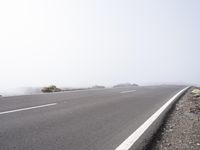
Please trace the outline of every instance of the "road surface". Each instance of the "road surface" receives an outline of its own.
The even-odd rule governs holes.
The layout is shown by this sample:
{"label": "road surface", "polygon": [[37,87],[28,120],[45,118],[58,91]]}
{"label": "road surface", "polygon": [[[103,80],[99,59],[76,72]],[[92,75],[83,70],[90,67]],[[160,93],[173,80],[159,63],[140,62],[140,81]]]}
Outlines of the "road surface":
{"label": "road surface", "polygon": [[58,93],[33,95],[6,97],[0,98],[0,150],[80,150],[114,150],[131,134],[167,101],[185,87],[183,86],[145,86],[143,87],[115,88],[90,90],[77,91]]}

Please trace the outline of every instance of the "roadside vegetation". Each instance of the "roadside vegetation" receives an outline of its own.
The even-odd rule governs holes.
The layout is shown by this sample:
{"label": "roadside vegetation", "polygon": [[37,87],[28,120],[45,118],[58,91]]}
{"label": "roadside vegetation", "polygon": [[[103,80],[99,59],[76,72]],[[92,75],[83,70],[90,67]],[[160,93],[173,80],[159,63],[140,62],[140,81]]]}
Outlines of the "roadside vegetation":
{"label": "roadside vegetation", "polygon": [[40,90],[44,93],[60,92],[63,91],[61,89],[56,87],[55,85],[50,85],[52,86],[45,87]]}
{"label": "roadside vegetation", "polygon": [[85,88],[59,88],[54,85],[50,85],[52,86],[43,87],[41,90],[41,92],[46,93],[58,92],[65,91],[75,91],[80,90],[95,89],[101,89],[106,87],[101,85],[96,85],[91,87]]}
{"label": "roadside vegetation", "polygon": [[196,89],[198,88],[194,89],[193,89],[191,93],[192,93],[195,98],[196,98],[200,97],[200,89]]}
{"label": "roadside vegetation", "polygon": [[[58,87],[54,85],[49,85],[51,86],[43,87],[41,90],[41,92],[46,93],[58,92],[65,91],[74,91],[79,90],[94,89],[102,89],[106,88],[105,86],[101,85],[95,85],[91,87],[81,88],[63,88],[65,87],[61,88],[58,88]],[[113,88],[122,87],[129,87],[138,86],[137,84],[125,83],[120,83],[122,84],[118,84],[114,86],[113,87]]]}

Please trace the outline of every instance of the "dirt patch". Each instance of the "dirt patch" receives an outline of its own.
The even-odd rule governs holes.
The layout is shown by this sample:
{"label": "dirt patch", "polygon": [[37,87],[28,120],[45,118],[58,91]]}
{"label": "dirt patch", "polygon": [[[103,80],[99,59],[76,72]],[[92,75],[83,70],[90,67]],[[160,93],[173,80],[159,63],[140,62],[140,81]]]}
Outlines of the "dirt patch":
{"label": "dirt patch", "polygon": [[200,150],[200,97],[196,96],[192,93],[193,90],[198,88],[190,88],[186,94],[178,101],[174,107],[169,113],[163,125],[159,131],[154,137],[154,138],[151,142],[147,147],[146,149],[151,150]]}

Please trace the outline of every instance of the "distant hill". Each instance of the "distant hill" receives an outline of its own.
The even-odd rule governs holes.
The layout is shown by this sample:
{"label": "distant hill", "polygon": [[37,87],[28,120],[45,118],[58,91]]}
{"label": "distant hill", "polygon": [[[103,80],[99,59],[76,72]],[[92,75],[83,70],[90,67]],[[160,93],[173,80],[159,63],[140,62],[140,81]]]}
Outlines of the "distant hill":
{"label": "distant hill", "polygon": [[105,88],[105,86],[100,85],[96,85],[92,87],[94,89]]}
{"label": "distant hill", "polygon": [[115,87],[113,88],[122,87],[126,87],[139,86],[137,84],[125,83],[120,83],[122,84],[118,84],[112,87]]}

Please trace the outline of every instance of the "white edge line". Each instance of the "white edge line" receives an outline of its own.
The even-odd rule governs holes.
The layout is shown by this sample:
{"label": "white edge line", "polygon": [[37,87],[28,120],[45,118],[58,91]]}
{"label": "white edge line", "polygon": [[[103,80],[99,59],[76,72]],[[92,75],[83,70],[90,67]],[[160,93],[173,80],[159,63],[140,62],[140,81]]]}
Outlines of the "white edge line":
{"label": "white edge line", "polygon": [[151,125],[170,104],[185,90],[189,88],[190,87],[187,87],[183,89],[175,95],[160,108],[147,120],[135,131],[123,142],[114,150],[129,150],[140,137]]}
{"label": "white edge line", "polygon": [[13,110],[1,112],[0,111],[0,115],[5,114],[16,112],[27,110],[29,110],[39,108],[46,107],[55,105],[58,103],[53,103],[49,104],[41,105],[37,106],[24,108]]}
{"label": "white edge line", "polygon": [[123,94],[123,93],[127,93],[134,92],[137,90],[132,90],[128,91],[125,91],[119,92]]}

